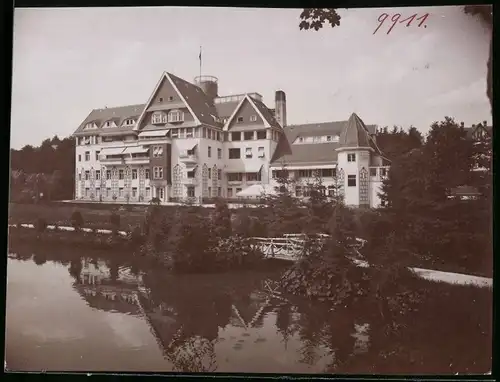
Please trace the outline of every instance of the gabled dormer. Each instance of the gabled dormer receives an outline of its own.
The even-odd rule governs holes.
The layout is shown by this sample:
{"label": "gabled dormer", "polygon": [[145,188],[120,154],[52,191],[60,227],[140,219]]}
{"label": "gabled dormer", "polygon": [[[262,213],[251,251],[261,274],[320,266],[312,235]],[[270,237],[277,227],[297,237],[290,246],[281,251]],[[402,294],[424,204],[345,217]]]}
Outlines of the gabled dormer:
{"label": "gabled dormer", "polygon": [[127,118],[125,119],[124,119],[121,125],[123,127],[133,127],[135,125],[136,121],[136,119],[134,118]]}
{"label": "gabled dormer", "polygon": [[119,123],[119,118],[111,118],[103,122],[102,128],[113,128],[117,127],[117,123]]}
{"label": "gabled dormer", "polygon": [[270,128],[271,126],[268,120],[264,117],[259,109],[255,104],[253,99],[249,96],[245,95],[240,102],[236,108],[233,113],[226,122],[223,129],[226,131],[230,130],[236,127],[236,126],[241,127],[246,126],[251,128],[260,127],[266,128]]}
{"label": "gabled dormer", "polygon": [[97,129],[98,127],[97,123],[95,122],[97,121],[93,121],[86,123],[84,127],[84,130],[88,130]]}

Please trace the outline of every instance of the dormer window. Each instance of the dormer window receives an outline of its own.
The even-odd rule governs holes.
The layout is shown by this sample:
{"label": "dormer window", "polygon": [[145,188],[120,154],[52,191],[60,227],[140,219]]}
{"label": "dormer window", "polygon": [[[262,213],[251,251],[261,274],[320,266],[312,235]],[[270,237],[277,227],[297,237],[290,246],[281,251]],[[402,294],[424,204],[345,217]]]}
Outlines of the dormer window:
{"label": "dormer window", "polygon": [[91,129],[96,128],[95,124],[94,122],[90,122],[86,124],[84,128],[85,129]]}
{"label": "dormer window", "polygon": [[256,122],[257,120],[257,116],[256,115],[252,115],[251,117],[250,115],[250,121],[252,122]]}
{"label": "dormer window", "polygon": [[303,142],[304,140],[304,138],[303,137],[299,137],[299,142]]}
{"label": "dormer window", "polygon": [[108,120],[110,121],[106,121],[104,125],[104,127],[109,128],[109,127],[113,127],[114,123],[112,120]]}
{"label": "dormer window", "polygon": [[134,125],[135,121],[134,119],[126,119],[123,124],[125,126],[129,126]]}
{"label": "dormer window", "polygon": [[243,121],[243,117],[238,117],[237,120],[238,123],[242,123]]}
{"label": "dormer window", "polygon": [[163,112],[156,112],[152,114],[151,123],[154,124],[158,124],[167,123],[167,117],[165,113]]}
{"label": "dormer window", "polygon": [[184,113],[178,110],[173,110],[169,112],[168,117],[168,121],[169,123],[176,122],[182,122],[184,119]]}

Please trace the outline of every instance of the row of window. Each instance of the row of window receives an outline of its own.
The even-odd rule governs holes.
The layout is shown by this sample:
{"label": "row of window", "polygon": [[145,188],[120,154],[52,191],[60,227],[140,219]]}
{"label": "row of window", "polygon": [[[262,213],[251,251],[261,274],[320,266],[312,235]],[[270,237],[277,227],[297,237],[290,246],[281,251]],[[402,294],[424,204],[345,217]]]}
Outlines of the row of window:
{"label": "row of window", "polygon": [[[295,196],[298,197],[307,197],[311,196],[311,187],[307,186],[301,187],[303,186],[296,186],[295,189]],[[323,186],[320,190],[320,191],[323,195],[331,197],[335,196],[336,191],[336,187],[332,185],[331,185],[327,187]]]}
{"label": "row of window", "polygon": [[[228,153],[228,158],[231,159],[241,159],[241,149],[239,148],[229,148]],[[245,159],[249,159],[253,158],[253,148],[249,147],[245,147]],[[258,147],[257,152],[257,157],[260,158],[264,158],[265,156],[265,151],[264,147]]]}
{"label": "row of window", "polygon": [[[122,124],[120,125],[123,127],[128,127],[133,126],[136,122],[136,120],[132,118],[127,118],[129,119],[124,120]],[[118,127],[115,121],[116,120],[108,120],[107,122],[106,120],[102,126],[103,127],[105,128]],[[96,122],[90,122],[86,124],[84,129],[95,129],[99,128],[99,127]]]}
{"label": "row of window", "polygon": [[[242,173],[228,173],[227,176],[227,180],[230,182],[236,182],[234,181],[242,182],[244,177]],[[246,173],[245,177],[247,182],[257,181],[261,181],[261,175],[260,171],[255,173]]]}
{"label": "row of window", "polygon": [[301,136],[297,138],[294,144],[312,144],[321,143],[338,142],[340,137],[338,136],[340,135],[326,135],[322,136],[309,136],[305,137]]}
{"label": "row of window", "polygon": [[151,123],[154,124],[159,124],[172,123],[183,122],[184,120],[184,112],[183,112],[179,110],[172,110],[167,113],[162,111],[159,111],[152,114],[151,119]]}
{"label": "row of window", "polygon": [[[163,167],[159,166],[155,166],[153,169],[153,179],[163,179]],[[90,180],[90,170],[86,170],[83,174],[81,173],[78,174],[78,179],[81,180],[83,175],[84,180]],[[118,180],[125,180],[125,171],[122,169],[118,169]],[[106,170],[105,176],[107,180],[112,180],[112,174],[111,170]],[[132,169],[132,179],[138,179],[138,169]],[[101,180],[101,171],[96,169],[95,174],[95,180]],[[150,170],[145,168],[145,179],[150,179]]]}
{"label": "row of window", "polygon": [[[112,195],[112,190],[109,186],[108,188],[103,188],[102,191],[102,196],[105,197],[111,197]],[[138,197],[138,188],[134,186],[131,190],[131,197],[134,198]],[[124,197],[125,195],[124,193],[125,191],[123,187],[119,187],[121,188],[118,188],[118,197]],[[147,198],[151,197],[151,191],[150,187],[146,187],[145,190],[145,198]],[[101,195],[101,190],[99,187],[95,188],[95,195],[98,199]],[[90,197],[90,188],[85,188],[85,197]]]}
{"label": "row of window", "polygon": [[[256,122],[257,120],[257,116],[255,115],[251,115],[249,119],[250,122]],[[244,123],[245,121],[244,122],[244,117],[240,116],[238,118],[237,116],[237,121],[235,122],[240,123]]]}
{"label": "row of window", "polygon": [[[305,169],[301,170],[295,170],[296,177],[301,178],[312,178],[318,176],[322,178],[332,177],[336,177],[336,169]],[[288,170],[272,170],[272,178],[288,178],[294,171]],[[370,167],[370,176],[373,177],[377,176],[377,167]],[[381,178],[387,176],[387,169],[383,167],[379,168]]]}
{"label": "row of window", "polygon": [[[336,175],[336,169],[304,169],[300,170],[295,170],[296,177],[301,178],[307,178],[322,177],[320,178],[335,177]],[[288,178],[294,172],[291,170],[272,170],[272,178]]]}

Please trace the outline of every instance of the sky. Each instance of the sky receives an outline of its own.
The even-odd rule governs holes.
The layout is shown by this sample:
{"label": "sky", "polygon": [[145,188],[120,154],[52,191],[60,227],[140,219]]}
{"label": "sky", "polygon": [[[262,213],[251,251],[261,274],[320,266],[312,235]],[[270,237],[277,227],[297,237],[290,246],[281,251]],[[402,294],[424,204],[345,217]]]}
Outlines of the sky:
{"label": "sky", "polygon": [[[163,72],[167,71],[191,82],[200,72],[199,52],[202,45],[202,74],[219,78],[219,95],[260,92],[269,108],[274,108],[274,92],[280,89],[286,92],[288,124],[295,124],[346,120],[354,111],[368,124],[409,127],[413,125],[425,134],[433,122],[450,116],[469,125],[486,120],[491,123],[491,112],[486,93],[486,64],[488,57],[489,35],[479,21],[463,13],[460,7],[340,9],[341,23],[339,27],[310,31],[299,31],[299,9],[143,7],[139,8],[107,8],[15,9],[14,21],[13,68],[11,122],[11,147],[18,149],[27,144],[36,145],[57,134],[61,138],[71,135],[92,109],[146,103]],[[402,13],[401,20],[416,14],[430,13],[423,28],[416,19],[409,28],[400,22],[388,35],[390,17],[374,35],[378,23],[377,19],[383,11],[389,14]]]}

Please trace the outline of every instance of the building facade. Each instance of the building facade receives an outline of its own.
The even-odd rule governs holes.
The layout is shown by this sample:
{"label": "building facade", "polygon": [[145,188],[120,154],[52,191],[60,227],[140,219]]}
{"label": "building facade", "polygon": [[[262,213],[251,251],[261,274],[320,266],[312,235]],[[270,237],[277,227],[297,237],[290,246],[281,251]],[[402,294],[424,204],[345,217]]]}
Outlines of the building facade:
{"label": "building facade", "polygon": [[347,121],[304,125],[287,125],[286,112],[286,94],[280,90],[276,92],[274,108],[267,108],[259,93],[218,96],[218,79],[211,76],[198,76],[193,84],[165,71],[145,104],[93,110],[73,134],[76,141],[75,200],[130,202],[147,202],[156,197],[162,202],[172,202],[190,199],[197,202],[209,200],[216,197],[238,198],[239,192],[253,185],[276,185],[277,172],[286,167],[286,172],[296,180],[293,192],[298,196],[307,197],[308,185],[314,177],[320,176],[329,195],[340,191],[348,205],[377,207],[380,202],[378,195],[382,179],[386,176],[389,163],[382,155],[375,142],[375,125],[366,126],[355,113]]}

